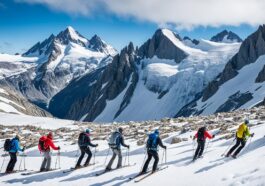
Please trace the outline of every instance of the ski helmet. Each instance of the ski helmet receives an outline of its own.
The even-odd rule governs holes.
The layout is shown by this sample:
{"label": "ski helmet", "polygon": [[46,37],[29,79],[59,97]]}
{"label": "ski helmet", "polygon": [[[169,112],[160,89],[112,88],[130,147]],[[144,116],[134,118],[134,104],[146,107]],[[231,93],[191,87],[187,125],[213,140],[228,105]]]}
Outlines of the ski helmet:
{"label": "ski helmet", "polygon": [[122,133],[123,132],[123,128],[121,126],[119,129],[118,127],[118,132]]}
{"label": "ski helmet", "polygon": [[246,118],[244,122],[247,126],[249,124],[249,120],[247,119]]}
{"label": "ski helmet", "polygon": [[90,133],[90,129],[87,128],[85,131],[85,133]]}
{"label": "ski helmet", "polygon": [[158,135],[159,135],[159,130],[157,129],[155,129],[154,133]]}

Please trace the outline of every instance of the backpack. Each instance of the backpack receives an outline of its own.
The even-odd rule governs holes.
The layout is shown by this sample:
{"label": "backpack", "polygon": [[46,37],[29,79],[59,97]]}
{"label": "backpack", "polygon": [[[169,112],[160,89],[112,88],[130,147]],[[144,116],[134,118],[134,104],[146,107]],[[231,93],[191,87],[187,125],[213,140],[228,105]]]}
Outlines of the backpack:
{"label": "backpack", "polygon": [[197,135],[197,140],[200,141],[204,141],[205,139],[205,134],[204,136],[205,130],[205,128],[203,127],[199,129]]}
{"label": "backpack", "polygon": [[80,133],[78,140],[78,145],[81,146],[86,146],[87,144],[86,138],[86,134],[84,133]]}
{"label": "backpack", "polygon": [[157,141],[158,135],[154,133],[153,133],[149,135],[147,142],[147,149],[150,150],[155,150],[156,152],[157,148]]}
{"label": "backpack", "polygon": [[9,152],[12,148],[12,144],[13,140],[9,139],[6,139],[4,143],[4,151],[5,151]]}
{"label": "backpack", "polygon": [[119,139],[121,135],[119,132],[114,132],[110,135],[109,142],[110,143],[108,143],[111,149],[112,148],[118,148],[120,144],[120,140]]}
{"label": "backpack", "polygon": [[46,136],[42,136],[39,140],[38,147],[40,152],[46,151],[48,148],[46,144],[47,137]]}

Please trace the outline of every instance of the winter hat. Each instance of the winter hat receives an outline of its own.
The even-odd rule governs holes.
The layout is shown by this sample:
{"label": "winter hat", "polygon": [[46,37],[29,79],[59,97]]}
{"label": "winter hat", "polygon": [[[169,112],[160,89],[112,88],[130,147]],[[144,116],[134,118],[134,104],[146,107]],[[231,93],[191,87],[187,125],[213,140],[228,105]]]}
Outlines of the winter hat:
{"label": "winter hat", "polygon": [[247,119],[246,118],[244,122],[247,126],[249,124],[249,120]]}
{"label": "winter hat", "polygon": [[121,126],[119,129],[118,127],[118,132],[122,133],[123,132],[123,128]]}
{"label": "winter hat", "polygon": [[90,129],[87,128],[85,131],[85,133],[90,133]]}
{"label": "winter hat", "polygon": [[47,136],[48,138],[53,139],[53,133],[51,132],[49,132]]}
{"label": "winter hat", "polygon": [[20,136],[18,135],[17,135],[14,137],[18,140],[20,140]]}
{"label": "winter hat", "polygon": [[157,129],[155,129],[154,133],[158,135],[159,135],[159,130]]}

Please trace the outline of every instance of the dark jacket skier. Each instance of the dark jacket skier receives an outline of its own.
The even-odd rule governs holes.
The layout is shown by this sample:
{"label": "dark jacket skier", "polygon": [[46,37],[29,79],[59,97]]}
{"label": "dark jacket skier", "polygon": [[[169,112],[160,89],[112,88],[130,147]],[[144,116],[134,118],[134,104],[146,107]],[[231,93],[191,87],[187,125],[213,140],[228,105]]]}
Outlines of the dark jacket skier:
{"label": "dark jacket skier", "polygon": [[6,169],[6,173],[12,173],[14,169],[15,165],[17,161],[17,152],[19,151],[24,152],[24,148],[22,149],[21,150],[20,143],[20,139],[18,135],[16,135],[15,138],[12,139],[10,144],[11,146],[9,151],[10,159],[10,160]]}
{"label": "dark jacket skier", "polygon": [[89,146],[93,147],[97,147],[99,145],[97,144],[93,144],[91,143],[90,134],[90,130],[88,129],[86,129],[85,132],[80,133],[78,141],[79,149],[80,147],[81,154],[78,160],[75,168],[80,168],[80,165],[83,159],[85,154],[89,155],[88,156],[85,162],[84,166],[88,166],[92,156],[92,153],[89,147]]}
{"label": "dark jacket skier", "polygon": [[193,139],[196,139],[197,137],[197,144],[198,142],[197,148],[195,152],[195,154],[193,158],[193,161],[197,160],[196,159],[201,157],[203,153],[205,146],[205,142],[207,138],[211,139],[215,137],[215,135],[211,135],[207,130],[206,126],[200,128],[199,129],[195,135]]}
{"label": "dark jacket skier", "polygon": [[153,156],[154,160],[155,159],[152,170],[153,172],[157,170],[158,162],[159,162],[158,147],[159,146],[165,149],[167,148],[165,147],[167,146],[163,145],[161,138],[159,136],[159,131],[157,128],[154,132],[154,133],[149,134],[146,147],[147,147],[147,153],[148,157],[144,165],[142,172],[139,174],[142,174],[146,173],[148,166]]}
{"label": "dark jacket skier", "polygon": [[111,170],[111,167],[116,157],[117,155],[118,157],[118,163],[116,168],[121,168],[122,166],[122,161],[121,146],[123,146],[129,149],[130,146],[125,144],[124,142],[123,129],[121,128],[119,128],[118,131],[112,133],[109,141],[109,145],[113,153],[113,155],[106,168],[106,172],[107,171]]}

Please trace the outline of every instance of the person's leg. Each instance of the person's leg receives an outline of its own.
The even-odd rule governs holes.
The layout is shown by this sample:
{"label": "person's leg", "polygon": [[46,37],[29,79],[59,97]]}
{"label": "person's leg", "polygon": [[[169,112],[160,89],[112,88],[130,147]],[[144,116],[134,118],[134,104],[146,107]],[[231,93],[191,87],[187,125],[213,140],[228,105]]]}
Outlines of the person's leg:
{"label": "person's leg", "polygon": [[143,168],[142,173],[144,173],[148,170],[147,169],[152,157],[152,153],[151,155],[150,151],[147,152],[148,156]]}
{"label": "person's leg", "polygon": [[157,170],[158,163],[159,161],[159,157],[157,152],[155,151],[154,150],[152,154],[155,160],[153,166],[152,172],[153,170],[153,172]]}
{"label": "person's leg", "polygon": [[227,157],[231,155],[236,148],[240,145],[240,140],[241,139],[237,138],[236,144],[230,149],[226,156],[227,156]]}
{"label": "person's leg", "polygon": [[199,141],[197,143],[197,148],[195,152],[195,156],[194,154],[193,160],[195,160],[197,157],[201,148],[200,145],[201,145]]}
{"label": "person's leg", "polygon": [[43,152],[43,158],[44,156],[41,166],[40,171],[44,171],[47,163],[46,152]]}
{"label": "person's leg", "polygon": [[10,160],[7,166],[6,171],[6,172],[10,172],[11,170],[11,169],[13,162],[13,153],[10,153],[9,151]]}
{"label": "person's leg", "polygon": [[14,169],[15,165],[17,161],[17,154],[16,153],[12,153],[11,157],[12,155],[12,161],[10,167],[10,168],[11,173]]}
{"label": "person's leg", "polygon": [[51,154],[48,150],[46,157],[47,160],[46,171],[49,171],[51,168]]}
{"label": "person's leg", "polygon": [[121,149],[117,149],[116,154],[118,155],[118,159],[117,168],[121,168],[122,166],[122,156]]}
{"label": "person's leg", "polygon": [[204,151],[205,145],[205,141],[201,141],[200,144],[200,150],[198,156],[201,157]]}
{"label": "person's leg", "polygon": [[81,154],[77,162],[76,167],[80,167],[80,166],[85,154],[85,152],[84,148],[80,148]]}
{"label": "person's leg", "polygon": [[113,151],[116,149],[112,149],[113,153],[112,157],[109,162],[106,168],[106,170],[111,170],[111,167],[116,157],[116,153]]}
{"label": "person's leg", "polygon": [[241,139],[240,142],[241,146],[237,149],[233,155],[233,157],[236,157],[245,146],[246,145],[246,141],[243,139]]}
{"label": "person's leg", "polygon": [[89,147],[88,146],[85,150],[85,152],[88,156],[84,165],[84,166],[88,166],[90,162],[92,155],[91,151]]}

